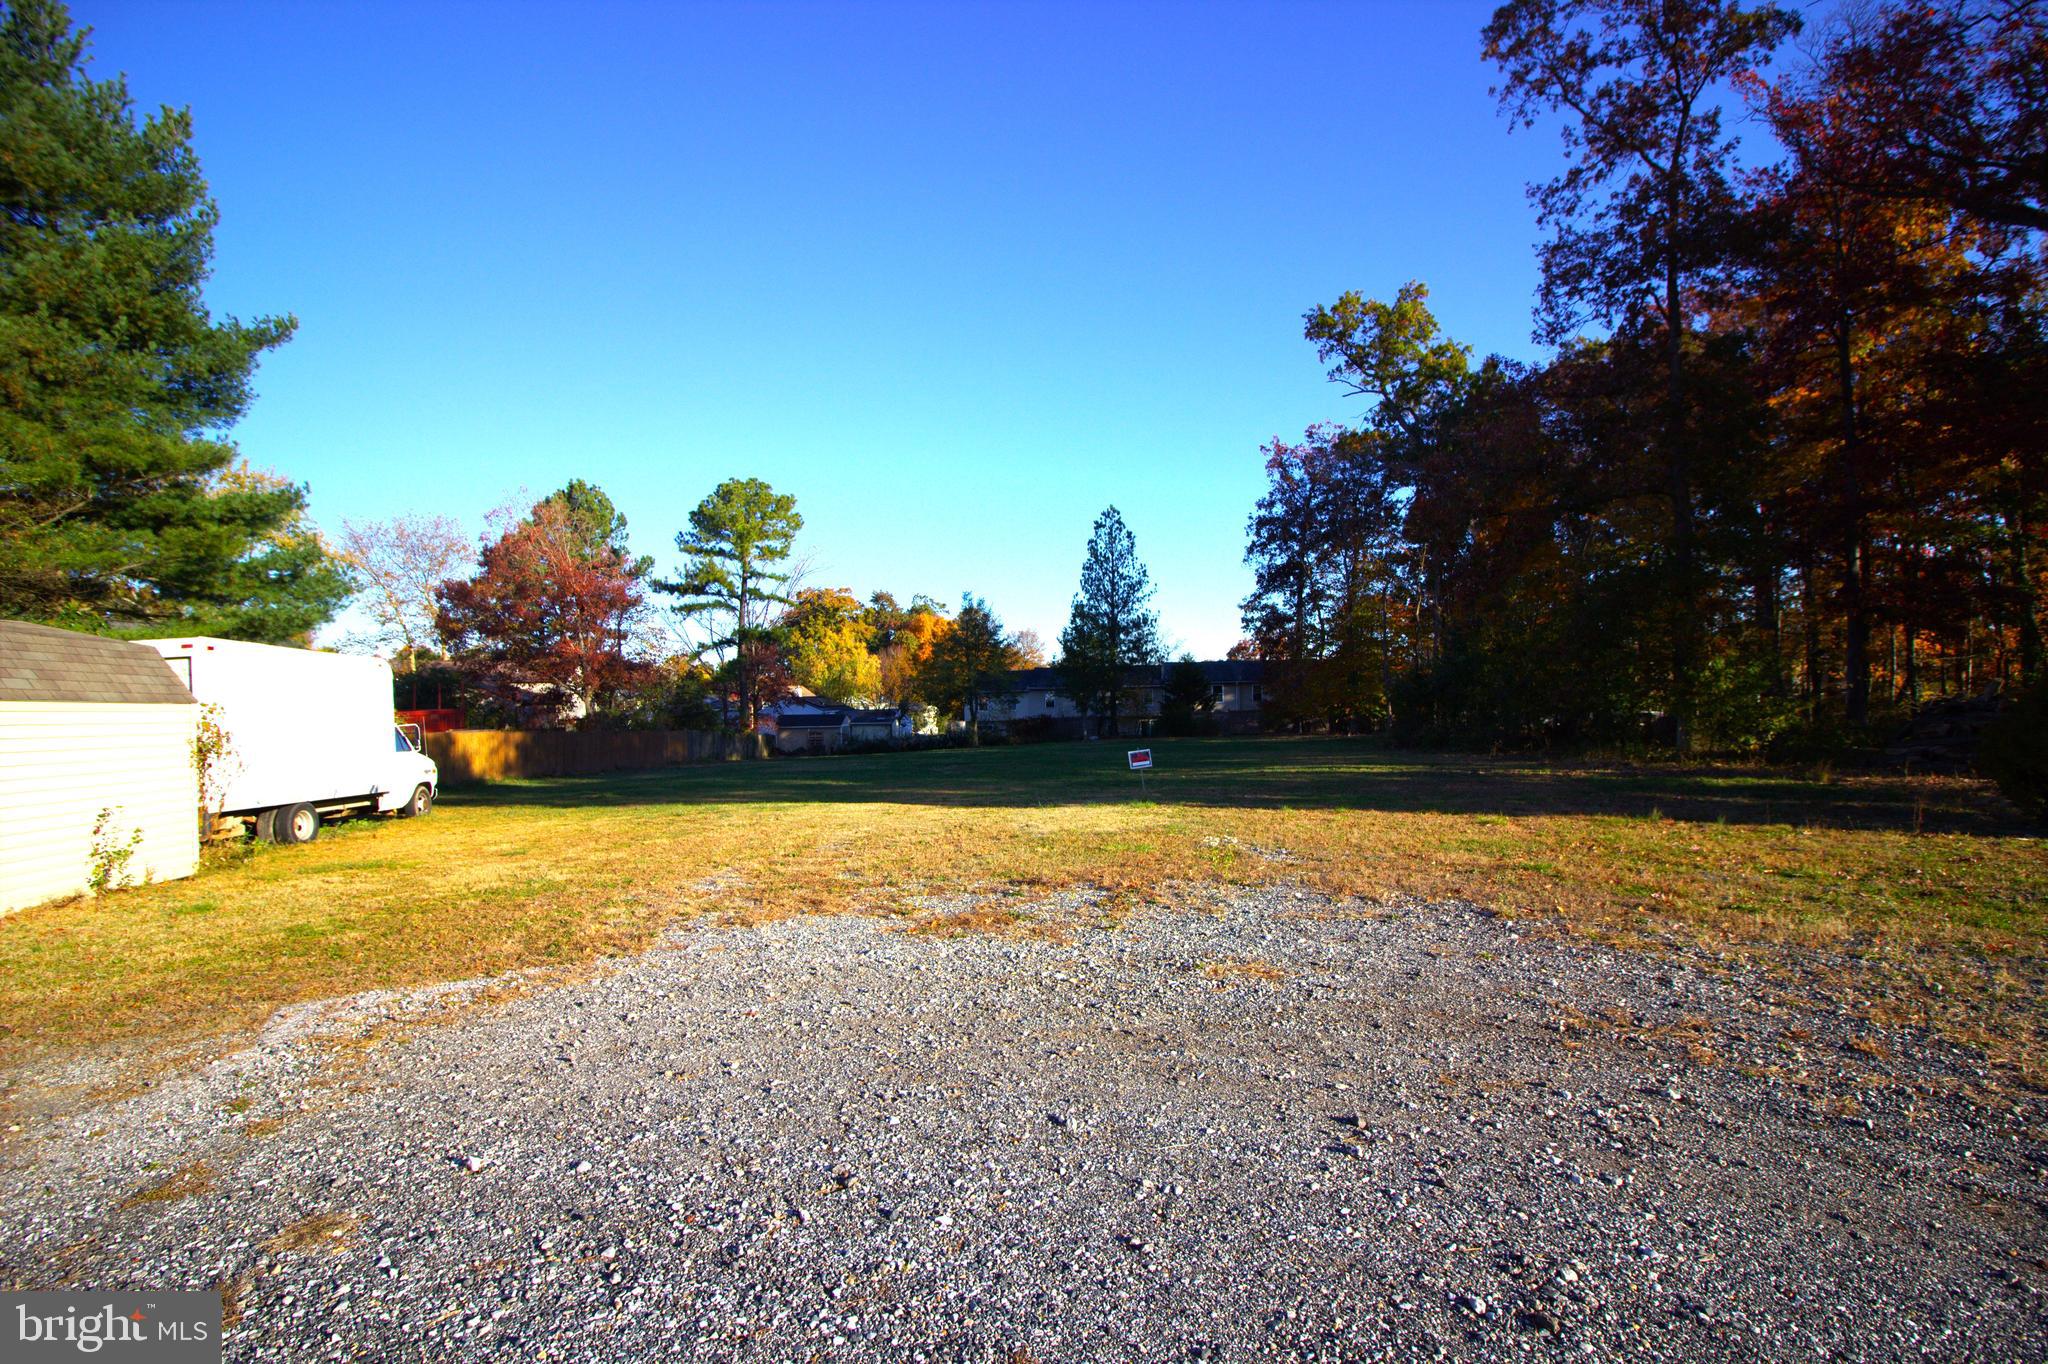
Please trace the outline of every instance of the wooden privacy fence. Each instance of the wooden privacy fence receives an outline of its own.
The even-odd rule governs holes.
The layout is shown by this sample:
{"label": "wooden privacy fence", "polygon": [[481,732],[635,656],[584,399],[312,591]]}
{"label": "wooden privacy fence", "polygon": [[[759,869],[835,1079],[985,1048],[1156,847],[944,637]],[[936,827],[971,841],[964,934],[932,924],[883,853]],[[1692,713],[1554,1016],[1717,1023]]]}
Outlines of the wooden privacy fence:
{"label": "wooden privacy fence", "polygon": [[443,786],[509,779],[582,774],[730,760],[762,756],[760,736],[701,731],[503,731],[458,729],[424,734],[425,753],[437,763]]}

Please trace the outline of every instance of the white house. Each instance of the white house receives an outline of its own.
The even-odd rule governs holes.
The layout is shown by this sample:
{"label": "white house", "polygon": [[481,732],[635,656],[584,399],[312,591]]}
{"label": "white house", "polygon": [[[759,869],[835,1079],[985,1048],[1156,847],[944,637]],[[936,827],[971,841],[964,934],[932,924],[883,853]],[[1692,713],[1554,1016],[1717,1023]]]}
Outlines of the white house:
{"label": "white house", "polygon": [[193,749],[200,708],[158,654],[146,646],[15,621],[0,620],[0,914],[83,893],[97,885],[114,886],[182,878],[196,871],[199,853],[199,794]]}

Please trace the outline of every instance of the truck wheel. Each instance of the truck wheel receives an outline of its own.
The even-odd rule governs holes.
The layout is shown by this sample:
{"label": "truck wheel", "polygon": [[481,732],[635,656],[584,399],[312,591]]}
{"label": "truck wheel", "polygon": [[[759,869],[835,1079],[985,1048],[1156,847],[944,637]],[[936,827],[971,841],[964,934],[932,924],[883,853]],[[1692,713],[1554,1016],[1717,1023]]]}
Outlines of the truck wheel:
{"label": "truck wheel", "polygon": [[433,793],[430,786],[422,784],[415,788],[410,799],[395,812],[402,818],[416,817],[428,813],[432,807]]}
{"label": "truck wheel", "polygon": [[285,845],[310,843],[317,837],[321,824],[319,813],[309,804],[300,803],[281,808],[274,812],[274,842]]}
{"label": "truck wheel", "polygon": [[274,809],[265,809],[257,813],[253,822],[253,831],[256,839],[263,842],[277,842],[275,820],[278,811]]}

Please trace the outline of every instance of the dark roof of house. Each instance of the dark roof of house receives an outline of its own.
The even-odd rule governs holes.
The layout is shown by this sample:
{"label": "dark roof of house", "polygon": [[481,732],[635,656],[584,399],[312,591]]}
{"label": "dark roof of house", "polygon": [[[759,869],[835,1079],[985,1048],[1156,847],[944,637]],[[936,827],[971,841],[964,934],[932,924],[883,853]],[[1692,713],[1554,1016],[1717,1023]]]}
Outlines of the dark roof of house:
{"label": "dark roof of house", "polygon": [[833,711],[804,711],[795,715],[775,715],[776,729],[837,729],[842,725],[895,725],[895,711],[863,711],[857,707],[839,707]]}
{"label": "dark roof of house", "polygon": [[844,721],[848,712],[842,711],[817,713],[785,714],[776,716],[775,721],[779,730],[822,729],[838,729]]}
{"label": "dark roof of house", "polygon": [[884,707],[878,711],[866,711],[819,695],[777,701],[763,708],[779,729],[837,729],[843,721],[851,721],[856,725],[892,725],[898,717],[894,707]]}
{"label": "dark roof of house", "polygon": [[117,704],[194,704],[192,695],[156,651],[145,645],[12,620],[0,620],[0,702],[73,702]]}
{"label": "dark roof of house", "polygon": [[1060,684],[1057,671],[1048,665],[1028,668],[1011,670],[1008,675],[1011,689],[1016,691],[1035,690],[1056,690]]}
{"label": "dark roof of house", "polygon": [[843,722],[868,725],[879,724],[894,724],[899,714],[894,708],[865,709],[823,701],[806,701],[787,710],[777,707],[770,711],[779,729],[837,729]]}
{"label": "dark roof of house", "polygon": [[1264,660],[1222,660],[1204,662],[1200,664],[1207,680],[1212,683],[1245,683],[1258,684],[1264,681]]}
{"label": "dark roof of house", "polygon": [[[1260,660],[1219,660],[1199,662],[1206,680],[1212,683],[1261,683],[1264,679],[1264,662]],[[1011,670],[1008,676],[1010,690],[1019,692],[1040,690],[1057,691],[1062,687],[1058,669],[1052,665]],[[1162,686],[1172,663],[1163,663],[1127,669],[1125,681],[1127,687]]]}

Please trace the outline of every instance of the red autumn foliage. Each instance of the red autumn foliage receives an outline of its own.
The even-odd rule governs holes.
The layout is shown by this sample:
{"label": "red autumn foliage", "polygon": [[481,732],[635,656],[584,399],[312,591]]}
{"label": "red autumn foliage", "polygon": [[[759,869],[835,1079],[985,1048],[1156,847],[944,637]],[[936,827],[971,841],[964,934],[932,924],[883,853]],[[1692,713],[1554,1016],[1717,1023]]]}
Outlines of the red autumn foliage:
{"label": "red autumn foliage", "polygon": [[615,693],[651,681],[652,667],[627,652],[645,602],[632,563],[613,545],[595,546],[558,503],[543,502],[527,517],[481,550],[479,572],[471,579],[446,581],[435,592],[440,606],[437,628],[450,653],[479,689],[527,724],[548,727],[595,712]]}

